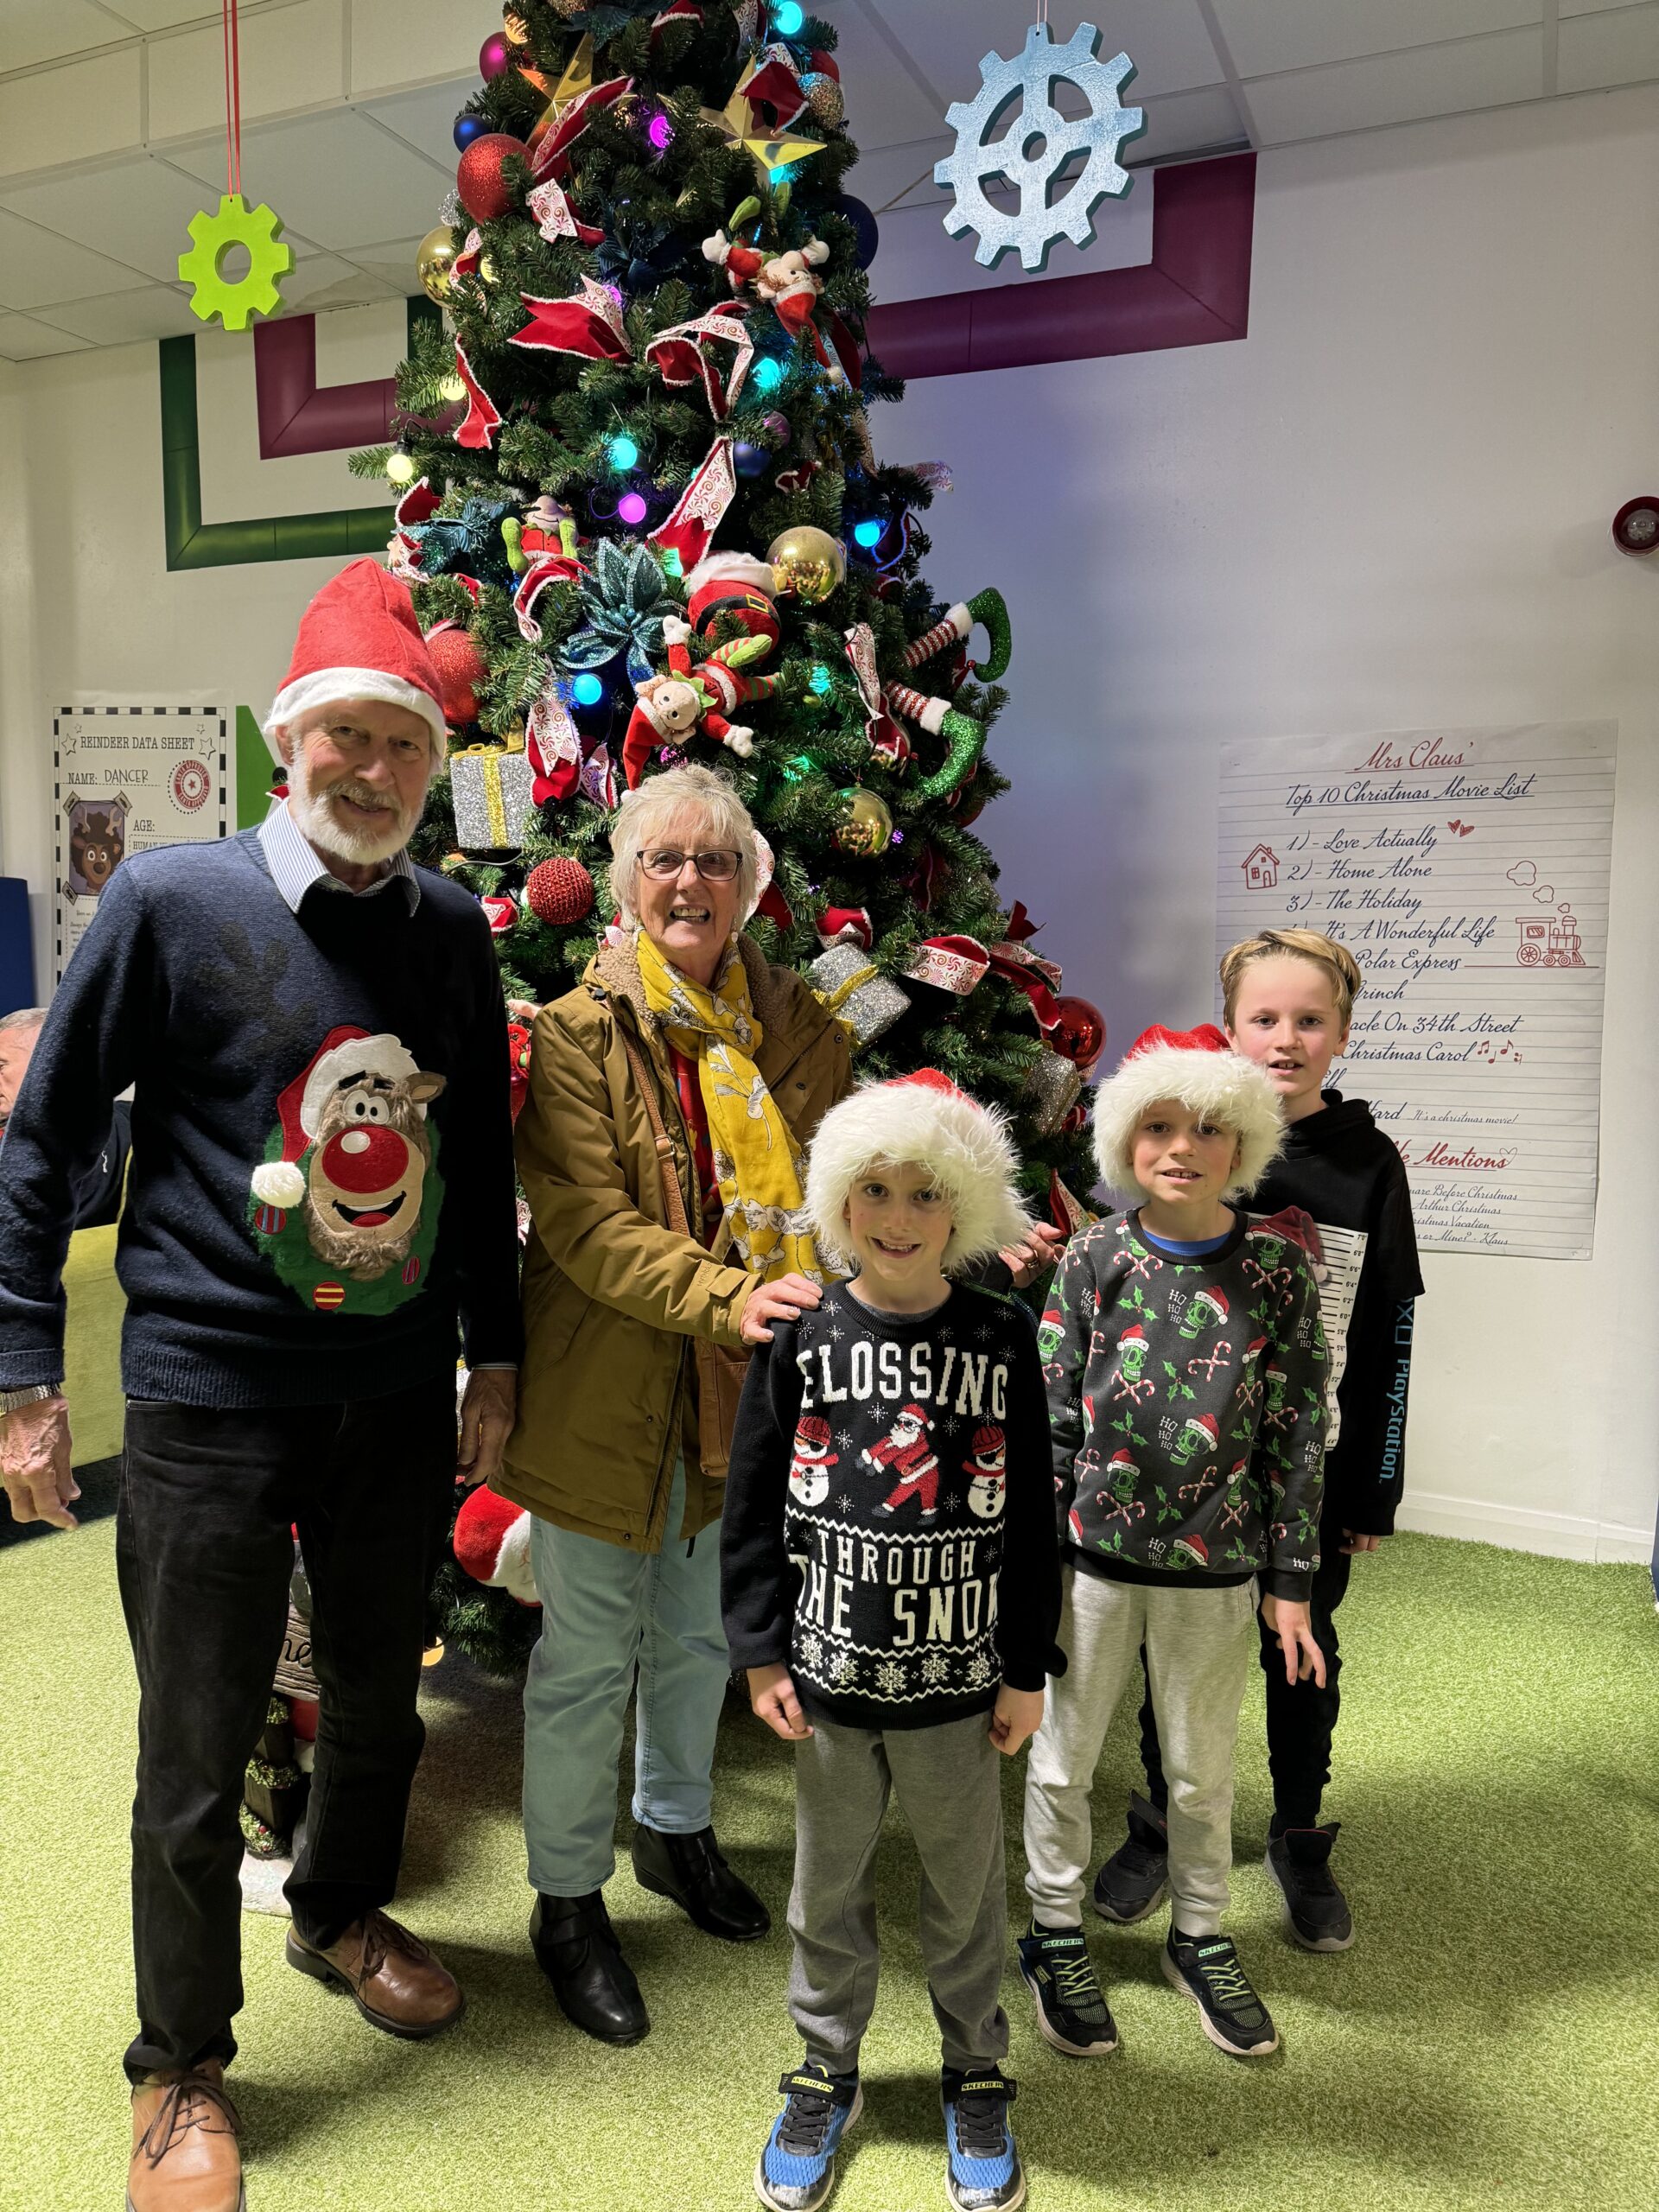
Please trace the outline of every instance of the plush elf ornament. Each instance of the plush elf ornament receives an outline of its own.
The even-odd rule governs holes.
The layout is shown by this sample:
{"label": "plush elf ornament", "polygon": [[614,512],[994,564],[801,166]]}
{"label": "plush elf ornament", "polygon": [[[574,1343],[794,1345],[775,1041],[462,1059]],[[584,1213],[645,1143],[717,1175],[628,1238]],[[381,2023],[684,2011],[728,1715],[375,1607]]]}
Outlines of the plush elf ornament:
{"label": "plush elf ornament", "polygon": [[812,318],[812,309],[822,290],[822,281],[812,271],[829,259],[830,247],[810,237],[799,247],[775,256],[732,242],[721,230],[702,241],[702,252],[709,261],[725,269],[733,292],[750,287],[755,296],[772,308],[792,340],[805,334],[817,360],[832,383],[845,383],[845,372],[824,346]]}
{"label": "plush elf ornament", "polygon": [[636,702],[625,737],[622,757],[627,787],[638,788],[652,751],[660,745],[683,742],[699,728],[742,757],[753,753],[753,729],[728,719],[733,707],[771,696],[777,686],[775,677],[741,674],[739,664],[762,658],[770,647],[764,639],[748,635],[718,648],[695,670],[688,650],[692,627],[679,617],[668,617],[663,624],[671,672],[653,676],[635,685]]}

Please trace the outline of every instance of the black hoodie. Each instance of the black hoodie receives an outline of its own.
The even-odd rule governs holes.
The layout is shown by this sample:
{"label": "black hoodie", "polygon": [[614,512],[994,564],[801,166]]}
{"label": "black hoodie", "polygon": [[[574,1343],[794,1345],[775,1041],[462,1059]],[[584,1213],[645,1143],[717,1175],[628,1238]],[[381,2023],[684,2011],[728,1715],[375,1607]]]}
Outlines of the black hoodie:
{"label": "black hoodie", "polygon": [[1327,1294],[1324,1316],[1333,1362],[1339,1363],[1338,1434],[1326,1450],[1323,1522],[1325,1548],[1335,1549],[1334,1529],[1376,1535],[1390,1534],[1403,1485],[1403,1448],[1414,1301],[1422,1293],[1408,1179],[1396,1145],[1376,1124],[1368,1103],[1327,1090],[1323,1109],[1288,1125],[1284,1149],[1251,1198],[1251,1211],[1272,1215],[1290,1205],[1304,1209],[1322,1230],[1358,1233],[1332,1239],[1327,1258],[1333,1278],[1358,1263],[1352,1314],[1344,1332],[1338,1304]]}

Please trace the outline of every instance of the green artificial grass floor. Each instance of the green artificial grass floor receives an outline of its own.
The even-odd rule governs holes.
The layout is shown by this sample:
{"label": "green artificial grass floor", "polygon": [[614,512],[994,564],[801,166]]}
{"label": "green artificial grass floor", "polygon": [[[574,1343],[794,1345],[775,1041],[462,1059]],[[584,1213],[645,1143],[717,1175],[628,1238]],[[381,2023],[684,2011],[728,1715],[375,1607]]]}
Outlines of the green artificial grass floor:
{"label": "green artificial grass floor", "polygon": [[[1158,1969],[1166,1917],[1090,1936],[1123,2039],[1106,2061],[1068,2062],[1038,2040],[1023,1988],[1008,1972],[1019,2134],[1036,2212],[1274,2212],[1651,2207],[1659,2202],[1659,1630],[1646,1575],[1405,1535],[1357,1567],[1343,1617],[1345,1708],[1329,1814],[1345,1823],[1338,1859],[1360,1934],[1348,1954],[1313,1957],[1287,1942],[1261,1858],[1268,1809],[1259,1681],[1245,1710],[1236,1818],[1235,1936],[1282,2031],[1276,2056],[1245,2064],[1214,2050]],[[251,2212],[691,2211],[752,2204],[751,2170],[795,2048],[783,2005],[792,1819],[788,1753],[731,1706],[716,1772],[721,1840],[771,1904],[780,1926],[760,1946],[721,1947],[632,1884],[625,1852],[609,1901],[653,2011],[654,2032],[632,2050],[605,2050],[566,2025],[527,1952],[516,1694],[449,1658],[428,1675],[429,1745],[413,1812],[399,1913],[440,1949],[471,1998],[462,2026],[431,2046],[397,2043],[283,1963],[280,1920],[245,1916],[242,2052],[232,2080],[244,2118]],[[119,2056],[130,2031],[124,1851],[135,1703],[115,1587],[112,1523],[0,1552],[1,1910],[8,1991],[0,2198],[34,2211],[114,2212],[122,2202],[126,2125]],[[936,2046],[913,1935],[914,1859],[896,1823],[882,1847],[885,1979],[865,2061],[867,2111],[843,2157],[836,2212],[901,2212],[944,2204]],[[1127,1713],[1109,1740],[1096,1794],[1097,1840],[1113,1847],[1133,1770]],[[1018,1914],[1020,1760],[1006,1775],[1011,1907]]]}

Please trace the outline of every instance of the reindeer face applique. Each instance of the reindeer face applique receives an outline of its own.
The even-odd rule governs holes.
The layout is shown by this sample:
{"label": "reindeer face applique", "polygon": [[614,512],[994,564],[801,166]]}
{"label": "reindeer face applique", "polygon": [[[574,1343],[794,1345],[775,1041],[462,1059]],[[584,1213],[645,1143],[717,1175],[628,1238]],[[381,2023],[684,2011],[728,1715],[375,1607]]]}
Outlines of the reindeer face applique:
{"label": "reindeer face applique", "polygon": [[429,1267],[443,1187],[436,1169],[437,1133],[427,1124],[427,1107],[445,1090],[445,1077],[420,1070],[406,1047],[394,1036],[343,1027],[331,1032],[308,1066],[285,1088],[278,1100],[279,1125],[251,1181],[251,1224],[281,1276],[303,1301],[318,1312],[385,1313],[418,1293]]}

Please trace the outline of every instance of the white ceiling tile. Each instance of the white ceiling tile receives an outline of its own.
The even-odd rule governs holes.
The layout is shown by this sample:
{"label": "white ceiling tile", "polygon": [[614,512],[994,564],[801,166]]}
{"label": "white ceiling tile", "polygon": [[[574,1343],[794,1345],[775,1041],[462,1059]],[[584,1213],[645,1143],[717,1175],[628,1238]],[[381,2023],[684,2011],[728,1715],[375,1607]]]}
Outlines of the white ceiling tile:
{"label": "white ceiling tile", "polygon": [[454,119],[476,88],[475,79],[452,81],[389,99],[362,104],[364,111],[438,163],[449,166],[459,161],[453,135]]}
{"label": "white ceiling tile", "polygon": [[1247,144],[1249,135],[1227,87],[1218,85],[1177,93],[1146,101],[1146,130],[1127,145],[1122,158],[1130,168],[1179,156]]}
{"label": "white ceiling tile", "polygon": [[1632,4],[1632,0],[1558,0],[1558,15],[1563,18],[1624,8]]}
{"label": "white ceiling tile", "polygon": [[1541,0],[1213,0],[1217,22],[1239,73],[1245,78],[1398,50],[1418,45],[1473,36],[1541,22]]}
{"label": "white ceiling tile", "polygon": [[142,288],[146,280],[140,272],[0,210],[0,307],[25,310],[95,294]]}
{"label": "white ceiling tile", "polygon": [[944,130],[944,111],[950,98],[939,89],[927,61],[940,58],[924,42],[921,56],[883,20],[893,11],[884,1],[879,12],[865,0],[848,0],[834,17],[838,35],[836,59],[845,99],[848,128],[861,149],[868,149],[929,137]]}
{"label": "white ceiling tile", "polygon": [[[239,35],[241,106],[245,124],[273,114],[289,114],[341,99],[344,87],[342,0],[296,0],[298,3],[241,17]],[[152,143],[224,127],[225,99],[221,32],[217,25],[154,42],[149,48],[149,137]]]}
{"label": "white ceiling tile", "polygon": [[[136,28],[143,31],[163,30],[197,22],[220,22],[220,9],[210,0],[99,0],[106,11],[131,23]],[[245,8],[240,11],[245,22],[248,12]]]}
{"label": "white ceiling tile", "polygon": [[1246,89],[1261,143],[1282,143],[1539,98],[1542,91],[1541,35],[1535,29],[1445,46],[1427,47],[1254,81]]}
{"label": "white ceiling tile", "polygon": [[1580,16],[1559,25],[1558,88],[1563,93],[1659,79],[1659,6],[1647,5],[1621,9],[1616,12]]}
{"label": "white ceiling tile", "polygon": [[168,287],[153,287],[133,292],[54,305],[42,318],[97,345],[112,345],[195,333],[203,327],[192,313],[184,290]]}
{"label": "white ceiling tile", "polygon": [[[419,286],[415,270],[415,257],[421,238],[341,248],[341,257],[401,298],[413,297]],[[434,221],[428,228],[435,227],[435,213]]]}
{"label": "white ceiling tile", "polygon": [[0,359],[18,362],[86,348],[89,341],[24,315],[0,314]]}
{"label": "white ceiling tile", "polygon": [[[244,137],[245,189],[269,203],[301,237],[336,251],[365,238],[422,237],[437,220],[441,202],[451,185],[443,174],[364,116],[343,110],[327,115],[259,127]],[[175,154],[176,163],[212,184],[222,177],[219,148],[206,147]]]}
{"label": "white ceiling tile", "polygon": [[465,73],[471,89],[477,84],[477,54],[486,37],[501,28],[500,0],[353,0],[350,96],[354,99]]}
{"label": "white ceiling tile", "polygon": [[399,290],[379,276],[347,260],[326,253],[298,260],[294,270],[280,283],[284,312],[314,312],[365,304],[402,296]]}
{"label": "white ceiling tile", "polygon": [[88,0],[4,0],[0,10],[0,67],[9,72],[67,57],[92,48],[111,45],[133,34]]}
{"label": "white ceiling tile", "polygon": [[[143,156],[102,168],[84,169],[44,182],[0,190],[0,207],[29,218],[33,222],[129,265],[153,281],[175,280],[178,257],[191,246],[187,229],[193,215],[213,199],[212,190],[162,162]],[[98,288],[83,283],[70,296],[80,296]]]}
{"label": "white ceiling tile", "polygon": [[[1080,5],[1052,22],[1051,35],[1057,42],[1069,36],[1078,13],[1100,29],[1099,59],[1126,50],[1138,67],[1135,85],[1165,93],[1218,82],[1224,74],[1197,0],[1090,0],[1087,6]],[[987,52],[1012,56],[1020,51],[1034,10],[1012,4],[1012,0],[950,0],[948,13],[938,0],[870,0],[870,6],[887,21],[945,100],[970,99],[979,87],[978,62]],[[835,19],[844,41],[852,11],[845,6]]]}
{"label": "white ceiling tile", "polygon": [[105,155],[139,143],[142,48],[135,45],[48,70],[0,80],[0,176],[8,176]]}

